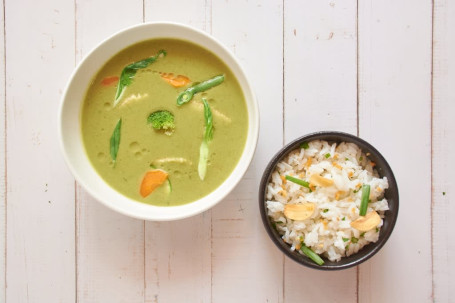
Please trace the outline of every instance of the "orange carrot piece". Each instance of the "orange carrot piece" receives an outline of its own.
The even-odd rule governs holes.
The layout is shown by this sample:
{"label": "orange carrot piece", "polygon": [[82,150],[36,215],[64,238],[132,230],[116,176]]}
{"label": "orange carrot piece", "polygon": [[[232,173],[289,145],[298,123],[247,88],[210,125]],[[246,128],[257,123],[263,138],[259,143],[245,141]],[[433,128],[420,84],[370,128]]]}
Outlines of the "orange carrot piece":
{"label": "orange carrot piece", "polygon": [[181,87],[185,86],[191,82],[191,80],[187,77],[183,75],[178,75],[176,76],[172,73],[160,73],[160,75],[162,78],[163,79],[170,84],[175,87]]}
{"label": "orange carrot piece", "polygon": [[145,198],[147,196],[152,193],[155,189],[161,185],[167,180],[168,174],[168,173],[164,171],[159,169],[155,169],[155,170],[148,171],[145,175],[142,181],[140,188],[140,192],[141,196]]}
{"label": "orange carrot piece", "polygon": [[101,83],[104,86],[109,86],[117,82],[118,82],[119,78],[118,76],[110,76],[112,77],[107,77],[102,80]]}

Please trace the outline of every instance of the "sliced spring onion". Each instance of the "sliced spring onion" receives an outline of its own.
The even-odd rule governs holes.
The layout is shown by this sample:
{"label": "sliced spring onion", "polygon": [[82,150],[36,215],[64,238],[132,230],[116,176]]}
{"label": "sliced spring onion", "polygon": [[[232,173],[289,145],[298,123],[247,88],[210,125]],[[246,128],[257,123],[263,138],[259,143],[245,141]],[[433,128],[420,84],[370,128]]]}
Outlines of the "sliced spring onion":
{"label": "sliced spring onion", "polygon": [[311,188],[309,186],[309,183],[301,179],[296,178],[288,175],[286,175],[285,178],[287,180],[302,186],[307,188]]}
{"label": "sliced spring onion", "polygon": [[309,148],[309,146],[308,142],[304,142],[300,144],[300,148],[307,149]]}
{"label": "sliced spring onion", "polygon": [[169,194],[170,193],[172,192],[172,185],[170,180],[168,176],[167,181],[167,186],[168,184],[167,188]]}
{"label": "sliced spring onion", "polygon": [[329,158],[331,155],[332,154],[328,153],[324,155],[325,158]]}
{"label": "sliced spring onion", "polygon": [[317,254],[309,248],[302,242],[300,250],[313,261],[317,264],[319,265],[323,265],[324,263],[323,259]]}
{"label": "sliced spring onion", "polygon": [[359,213],[360,216],[365,216],[366,214],[369,200],[370,190],[370,185],[366,184],[365,183],[362,187],[362,192],[360,208]]}
{"label": "sliced spring onion", "polygon": [[211,111],[208,103],[206,99],[202,97],[202,101],[204,105],[205,130],[204,137],[200,147],[200,154],[198,166],[198,171],[200,179],[204,180],[206,174],[207,166],[209,151],[208,142],[212,140],[213,136],[213,119]]}

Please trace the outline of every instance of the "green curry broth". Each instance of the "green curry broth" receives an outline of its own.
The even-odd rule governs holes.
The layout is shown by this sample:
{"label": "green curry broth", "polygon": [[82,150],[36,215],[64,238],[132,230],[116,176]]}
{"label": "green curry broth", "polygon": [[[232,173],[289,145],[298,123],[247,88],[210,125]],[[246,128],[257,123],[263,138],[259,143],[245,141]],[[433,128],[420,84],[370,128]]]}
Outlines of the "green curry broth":
{"label": "green curry broth", "polygon": [[[123,50],[108,61],[94,78],[86,94],[81,116],[82,136],[88,157],[98,173],[110,186],[126,196],[139,201],[161,206],[186,204],[200,198],[211,192],[227,178],[239,160],[246,141],[248,122],[246,104],[240,86],[229,68],[217,57],[205,49],[184,41],[165,39],[159,39],[142,42]],[[180,74],[188,77],[194,82],[200,82],[220,74],[225,74],[225,81],[221,84],[195,96],[190,102],[178,107],[176,101],[178,94],[186,88],[175,88],[162,79],[158,72]],[[166,50],[167,56],[159,59],[148,67],[137,72],[131,85],[127,87],[118,105],[113,109],[113,102],[116,91],[116,85],[104,86],[100,83],[106,77],[119,76],[123,68],[130,63],[155,55],[160,49]],[[200,180],[198,173],[199,150],[205,127],[203,107],[201,100],[203,96],[207,98],[212,111],[214,128],[213,139],[209,144],[209,159],[205,180]],[[140,185],[144,175],[152,166],[167,171],[173,188],[170,194],[166,182],[144,199],[139,193]],[[161,131],[154,130],[146,121],[151,112],[164,109],[174,113],[176,129],[170,137]],[[110,155],[110,138],[116,124],[121,117],[122,121],[120,143],[115,166]],[[165,158],[183,158],[189,161],[184,163],[171,162],[161,163],[156,161]],[[143,98],[125,102],[132,94]]]}

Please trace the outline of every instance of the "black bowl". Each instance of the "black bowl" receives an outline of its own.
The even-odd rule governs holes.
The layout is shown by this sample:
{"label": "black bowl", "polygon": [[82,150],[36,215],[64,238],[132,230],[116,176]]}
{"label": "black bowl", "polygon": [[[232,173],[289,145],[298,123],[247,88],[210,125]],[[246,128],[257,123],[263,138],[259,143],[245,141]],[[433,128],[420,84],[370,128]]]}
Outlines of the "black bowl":
{"label": "black bowl", "polygon": [[[306,135],[297,139],[283,147],[271,160],[265,170],[262,178],[259,190],[259,207],[263,223],[268,234],[277,247],[286,255],[298,263],[308,267],[323,270],[338,270],[347,268],[358,265],[370,258],[380,250],[386,242],[391,234],[397,220],[399,204],[399,197],[397,184],[391,168],[379,151],[367,142],[355,136],[346,133],[331,131],[325,131]],[[337,143],[346,142],[355,143],[365,153],[370,153],[368,158],[376,163],[375,167],[380,177],[387,177],[388,181],[389,187],[385,192],[385,197],[388,201],[389,209],[385,214],[383,225],[377,242],[366,245],[358,252],[348,257],[343,257],[339,262],[333,262],[323,257],[325,264],[320,266],[315,263],[306,256],[296,251],[291,251],[290,245],[284,242],[278,232],[273,226],[271,221],[267,214],[267,210],[265,201],[267,185],[276,166],[288,153],[298,148],[301,143],[314,140],[324,140],[330,143]]]}

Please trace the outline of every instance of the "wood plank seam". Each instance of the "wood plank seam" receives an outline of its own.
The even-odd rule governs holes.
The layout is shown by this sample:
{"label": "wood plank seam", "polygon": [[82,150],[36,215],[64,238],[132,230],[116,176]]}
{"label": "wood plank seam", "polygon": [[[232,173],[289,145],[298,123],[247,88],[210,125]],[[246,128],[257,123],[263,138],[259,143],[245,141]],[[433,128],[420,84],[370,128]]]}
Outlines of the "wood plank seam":
{"label": "wood plank seam", "polygon": [[7,266],[7,210],[7,198],[8,194],[7,189],[7,126],[6,103],[7,90],[6,81],[6,12],[5,14],[6,8],[6,0],[2,0],[3,10],[3,65],[4,63],[3,70],[3,85],[4,89],[3,100],[4,127],[3,140],[4,160],[4,185],[3,191],[4,197],[3,207],[4,215],[4,224],[3,245],[4,245],[2,253],[3,257],[1,261],[4,269],[3,278],[3,282],[0,286],[3,290],[3,299],[6,303],[6,288]]}
{"label": "wood plank seam", "polygon": [[431,126],[430,135],[430,173],[431,195],[430,220],[430,238],[431,248],[430,252],[431,272],[431,300],[434,300],[434,293],[435,289],[434,282],[434,241],[433,237],[434,233],[434,226],[433,221],[434,215],[433,210],[434,202],[434,191],[433,182],[434,178],[433,173],[433,131],[434,121],[433,116],[434,102],[433,104],[434,96],[434,0],[432,0],[431,3],[431,56],[430,64],[431,66],[430,85],[430,128]]}
{"label": "wood plank seam", "polygon": [[[360,133],[359,111],[360,99],[359,84],[359,1],[357,0],[356,3],[356,19],[355,24],[356,46],[356,132],[358,138]],[[360,282],[359,284],[360,278],[360,268],[358,265],[356,268],[356,288],[355,292],[356,298],[356,303],[360,303],[359,294]]]}

